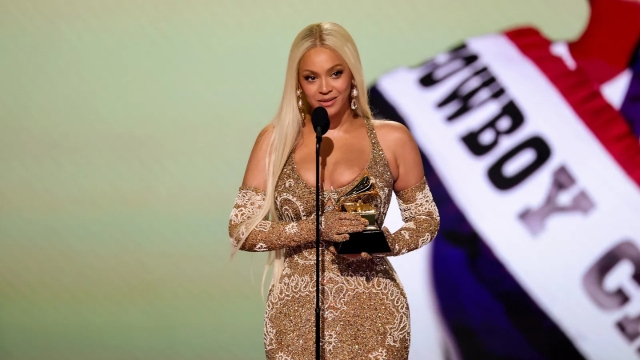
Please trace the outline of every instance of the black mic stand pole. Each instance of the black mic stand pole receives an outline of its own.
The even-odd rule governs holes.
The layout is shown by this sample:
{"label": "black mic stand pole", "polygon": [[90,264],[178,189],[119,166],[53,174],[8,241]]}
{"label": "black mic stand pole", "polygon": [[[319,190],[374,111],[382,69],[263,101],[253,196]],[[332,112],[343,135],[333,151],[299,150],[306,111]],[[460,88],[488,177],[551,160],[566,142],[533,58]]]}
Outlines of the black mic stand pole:
{"label": "black mic stand pole", "polygon": [[320,283],[319,279],[320,273],[320,263],[319,265],[320,258],[319,254],[320,246],[320,150],[322,139],[322,132],[319,126],[315,129],[316,135],[316,298],[315,319],[316,341],[315,339],[316,349],[316,360],[320,360],[320,299],[319,295],[320,287]]}

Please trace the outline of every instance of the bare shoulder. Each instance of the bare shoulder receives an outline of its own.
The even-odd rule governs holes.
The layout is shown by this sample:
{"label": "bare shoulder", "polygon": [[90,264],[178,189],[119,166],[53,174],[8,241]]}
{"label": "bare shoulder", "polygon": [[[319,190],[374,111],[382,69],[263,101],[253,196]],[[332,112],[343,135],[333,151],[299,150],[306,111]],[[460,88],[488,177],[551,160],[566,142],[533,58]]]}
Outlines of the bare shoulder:
{"label": "bare shoulder", "polygon": [[378,138],[383,149],[388,150],[386,149],[392,150],[397,148],[415,144],[415,140],[407,127],[403,124],[395,121],[385,120],[373,120],[372,122]]}
{"label": "bare shoulder", "polygon": [[243,180],[243,186],[249,186],[265,190],[266,187],[267,177],[267,171],[266,162],[273,133],[273,127],[270,123],[262,129],[257,136],[250,154]]}
{"label": "bare shoulder", "polygon": [[383,150],[387,156],[394,180],[394,190],[401,191],[410,187],[421,181],[424,174],[422,160],[420,150],[408,128],[404,125],[398,122],[385,120],[375,120],[373,123],[378,139]]}
{"label": "bare shoulder", "polygon": [[256,139],[256,142],[266,139],[267,141],[270,140],[274,130],[274,128],[272,124],[267,124],[259,133]]}
{"label": "bare shoulder", "polygon": [[273,125],[269,124],[262,129],[257,136],[252,149],[249,161],[251,162],[254,159],[259,158],[266,159],[267,151],[269,147],[274,130]]}

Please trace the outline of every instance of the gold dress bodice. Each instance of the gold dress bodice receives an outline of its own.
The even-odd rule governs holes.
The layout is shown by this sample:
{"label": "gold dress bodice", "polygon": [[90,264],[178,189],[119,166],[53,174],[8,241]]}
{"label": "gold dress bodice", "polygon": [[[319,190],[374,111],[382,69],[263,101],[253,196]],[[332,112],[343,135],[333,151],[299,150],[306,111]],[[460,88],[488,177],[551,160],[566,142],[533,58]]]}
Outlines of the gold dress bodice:
{"label": "gold dress bodice", "polygon": [[[359,358],[402,359],[407,357],[409,341],[408,307],[405,295],[387,258],[359,259],[353,260],[340,256],[335,256],[322,246],[320,256],[321,302],[323,325],[322,332],[323,352],[325,359],[352,359]],[[284,269],[278,286],[269,292],[265,321],[265,347],[269,359],[312,359],[314,355],[315,332],[314,327],[315,289],[315,243],[309,243],[304,245],[286,248]],[[321,191],[321,209],[330,208],[339,202],[340,198],[367,175],[376,186],[379,196],[373,201],[377,211],[376,219],[379,225],[383,223],[391,197],[393,180],[387,159],[377,139],[372,123],[365,119],[371,152],[368,164],[352,182],[340,188]],[[315,188],[304,181],[297,171],[292,152],[287,160],[276,185],[275,202],[280,220],[293,222],[312,217],[315,213]]]}
{"label": "gold dress bodice", "polygon": [[[264,329],[264,343],[267,358],[280,360],[311,359],[315,358],[315,286],[316,282],[315,219],[315,188],[304,181],[297,171],[291,152],[274,188],[274,204],[279,219],[262,219],[254,226],[249,225],[268,203],[265,190],[244,185],[240,187],[229,221],[230,241],[237,249],[254,252],[279,251],[284,253],[284,263],[279,282],[270,288],[266,306]],[[322,241],[320,248],[321,355],[325,359],[407,359],[410,339],[409,310],[405,293],[386,257],[361,258],[353,259],[333,254],[325,248],[326,244]],[[386,239],[391,249],[390,256],[402,255],[428,244],[435,236],[439,227],[439,213],[424,177],[408,189],[395,192],[404,225],[392,233],[383,227]],[[370,180],[375,191],[366,190],[359,194],[365,196],[366,203],[375,209],[376,225],[383,225],[393,190],[393,178],[385,155],[378,141],[372,122],[364,119],[370,144],[370,156],[368,164],[352,182],[340,188],[321,192],[321,208],[327,210],[353,198],[348,196],[354,187]]]}

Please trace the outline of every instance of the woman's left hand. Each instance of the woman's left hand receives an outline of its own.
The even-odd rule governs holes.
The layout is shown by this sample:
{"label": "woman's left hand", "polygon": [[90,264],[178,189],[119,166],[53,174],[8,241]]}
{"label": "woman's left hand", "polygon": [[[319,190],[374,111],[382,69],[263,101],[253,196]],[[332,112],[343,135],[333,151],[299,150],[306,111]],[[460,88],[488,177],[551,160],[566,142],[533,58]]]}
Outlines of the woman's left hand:
{"label": "woman's left hand", "polygon": [[349,259],[355,260],[359,259],[366,260],[372,259],[372,257],[369,253],[365,252],[363,252],[360,254],[338,254],[333,245],[330,245],[328,249],[332,254],[337,256],[337,255],[345,257]]}

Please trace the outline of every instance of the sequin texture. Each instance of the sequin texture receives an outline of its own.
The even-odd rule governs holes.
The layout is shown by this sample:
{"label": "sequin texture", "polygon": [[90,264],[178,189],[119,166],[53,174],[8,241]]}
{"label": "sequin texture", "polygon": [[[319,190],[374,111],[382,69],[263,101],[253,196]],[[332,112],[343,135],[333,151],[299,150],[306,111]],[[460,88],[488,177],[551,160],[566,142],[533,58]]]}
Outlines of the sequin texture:
{"label": "sequin texture", "polygon": [[[407,359],[410,339],[409,310],[405,292],[388,260],[382,256],[369,259],[352,259],[332,255],[322,243],[320,255],[321,346],[323,359]],[[264,251],[285,249],[284,269],[278,285],[268,291],[264,324],[264,343],[267,359],[311,359],[315,358],[315,190],[301,179],[296,170],[291,153],[276,184],[275,203],[280,221],[271,222],[253,230],[241,248],[247,251]],[[400,255],[425,245],[434,238],[439,226],[439,215],[425,179],[416,185],[396,194],[405,224],[393,234],[384,229],[394,255]],[[387,159],[378,141],[372,122],[366,119],[367,131],[371,146],[371,157],[365,170],[378,189],[377,222],[382,225],[387,212],[393,187],[393,180]],[[241,188],[230,221],[230,234],[242,228],[243,222],[264,205],[264,194],[255,189]],[[345,187],[321,193],[322,209],[330,206],[360,180],[364,172]]]}

